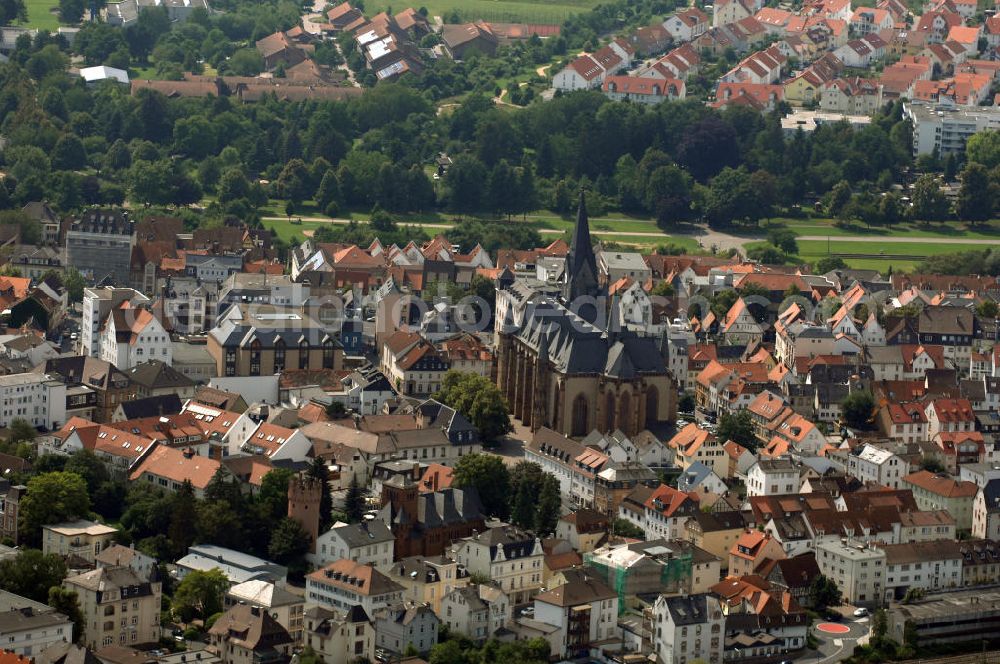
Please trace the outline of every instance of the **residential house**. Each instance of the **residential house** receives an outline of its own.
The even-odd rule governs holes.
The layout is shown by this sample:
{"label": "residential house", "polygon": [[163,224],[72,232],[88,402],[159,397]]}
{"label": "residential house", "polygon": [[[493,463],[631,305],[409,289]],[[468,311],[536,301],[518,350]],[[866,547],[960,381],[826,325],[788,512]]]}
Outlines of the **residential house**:
{"label": "residential house", "polygon": [[758,496],[779,495],[795,493],[799,486],[799,469],[790,457],[769,458],[763,458],[749,468],[746,475],[747,496]]}
{"label": "residential house", "polygon": [[458,540],[451,548],[451,555],[472,574],[479,574],[490,578],[493,583],[509,596],[512,604],[519,604],[527,601],[536,594],[542,586],[542,567],[544,555],[540,540],[532,534],[509,525],[490,526],[483,532]]}
{"label": "residential house", "polygon": [[676,43],[689,42],[705,33],[709,26],[709,17],[697,7],[686,7],[679,10],[664,20],[662,25]]}
{"label": "residential house", "polygon": [[910,468],[909,462],[886,449],[869,444],[865,444],[854,448],[847,456],[847,470],[849,474],[865,483],[873,483],[895,489],[904,488],[905,478],[909,474]]}
{"label": "residential house", "polygon": [[992,480],[979,489],[973,503],[973,518],[971,535],[976,538],[1000,541],[1000,480]]}
{"label": "residential house", "polygon": [[[649,494],[643,503],[644,511],[643,529],[647,540],[658,539],[678,539],[684,534],[686,520],[699,511],[699,505],[696,499],[687,494],[666,485],[662,484]],[[620,513],[624,506],[619,508]]]}
{"label": "residential house", "polygon": [[600,87],[606,77],[613,76],[630,65],[634,50],[624,39],[618,38],[606,46],[599,49],[592,54],[583,54],[576,58],[564,69],[557,73],[553,78],[552,87],[557,90],[569,91],[581,89],[591,89]]}
{"label": "residential house", "polygon": [[442,621],[429,605],[410,602],[401,602],[376,611],[373,618],[377,647],[392,655],[400,656],[412,648],[421,653],[427,653],[437,644],[439,628]]}
{"label": "residential house", "polygon": [[878,33],[884,30],[888,30],[893,28],[895,23],[894,19],[890,12],[886,9],[869,7],[857,7],[854,11],[849,21],[851,32],[859,36],[863,36],[872,33]]}
{"label": "residential house", "polygon": [[882,545],[885,552],[885,596],[886,602],[902,600],[911,589],[927,592],[931,592],[960,587],[962,583],[963,556],[958,541],[938,540],[936,541]]}
{"label": "residential house", "polygon": [[684,99],[686,95],[685,82],[679,79],[659,79],[634,76],[619,76],[608,76],[602,84],[601,90],[610,99],[616,101],[631,101],[637,103],[653,105],[672,99]]}
{"label": "residential house", "polygon": [[973,507],[979,488],[974,482],[962,481],[921,469],[904,477],[902,487],[912,489],[913,496],[921,510],[945,510],[952,515],[959,530],[970,530],[973,526]]}
{"label": "residential house", "polygon": [[443,598],[457,588],[465,587],[470,583],[469,574],[464,568],[459,567],[458,563],[443,556],[426,557],[412,556],[393,563],[386,570],[388,576],[404,587],[404,601],[417,605],[428,605],[436,614],[441,615],[441,602]]}
{"label": "residential house", "polygon": [[475,584],[456,588],[441,598],[441,617],[451,633],[463,635],[478,643],[484,642],[506,628],[512,617],[512,607],[506,594],[495,586],[483,584]]}
{"label": "residential house", "polygon": [[689,541],[696,546],[719,559],[721,568],[727,571],[729,566],[729,552],[746,529],[746,522],[741,512],[736,509],[727,511],[699,512],[689,517],[685,523],[685,531],[683,538]]}
{"label": "residential house", "polygon": [[557,628],[556,642],[560,645],[553,654],[563,658],[571,658],[589,654],[592,645],[619,637],[621,632],[618,626],[619,604],[618,594],[602,581],[586,572],[567,573],[567,582],[534,596],[534,619]]}
{"label": "residential house", "polygon": [[161,581],[144,578],[129,567],[101,567],[79,575],[67,577],[62,584],[64,588],[77,593],[81,614],[86,621],[83,645],[91,649],[112,645],[137,647],[142,644],[158,643],[160,635]]}
{"label": "residential house", "polygon": [[366,614],[373,615],[377,611],[402,601],[404,588],[371,566],[349,560],[338,560],[311,573],[306,578],[306,597],[307,603],[345,611],[356,605],[360,606]]}
{"label": "residential house", "polygon": [[304,644],[322,657],[324,661],[347,662],[356,658],[375,659],[375,628],[367,615],[360,605],[353,605],[344,612],[336,611],[319,606],[311,606],[304,614],[305,632]]}
{"label": "residential house", "polygon": [[118,529],[114,527],[86,520],[74,521],[42,526],[42,553],[57,555],[65,559],[71,556],[91,564],[95,563],[96,556],[113,545]]}
{"label": "residential house", "polygon": [[714,434],[692,423],[686,425],[672,438],[667,443],[668,447],[676,451],[675,462],[682,470],[696,462],[700,462],[709,467],[721,476],[727,471],[729,462],[721,441]]}
{"label": "residential house", "polygon": [[758,567],[767,559],[776,560],[786,557],[781,544],[774,538],[770,532],[755,530],[745,530],[736,541],[729,551],[728,575],[738,577],[756,573]]}
{"label": "residential house", "polygon": [[713,6],[712,27],[719,27],[735,23],[754,14],[754,3],[747,0],[723,0],[720,2],[716,2]]}
{"label": "residential house", "polygon": [[13,653],[25,659],[24,664],[29,664],[38,654],[55,645],[74,643],[74,624],[70,618],[47,605],[15,594],[5,590],[0,590],[0,636],[3,640],[3,651]]}
{"label": "residential house", "polygon": [[556,538],[569,542],[573,549],[581,553],[587,553],[598,547],[607,536],[611,525],[607,515],[587,508],[582,508],[561,517],[558,521],[555,534]]}
{"label": "residential house", "polygon": [[224,604],[226,610],[239,603],[258,608],[261,612],[269,614],[288,634],[295,644],[302,644],[305,635],[304,600],[301,595],[291,592],[281,585],[274,582],[261,579],[254,579],[230,587],[225,595]]}
{"label": "residential house", "polygon": [[915,402],[895,402],[891,401],[880,407],[876,417],[876,421],[882,434],[893,440],[908,444],[928,441],[927,430],[927,417],[925,408],[922,404]]}
{"label": "residential house", "polygon": [[290,634],[270,613],[258,606],[251,604],[235,604],[223,613],[208,630],[208,651],[217,655],[223,664],[245,664],[255,662],[286,662],[290,660],[294,642]]}
{"label": "residential house", "polygon": [[[186,482],[190,482],[196,497],[203,498],[206,489],[216,475],[223,467],[220,461],[194,453],[191,448],[179,449],[157,444],[152,450],[147,452],[134,466],[129,475],[129,482],[142,482],[168,492],[178,492]],[[121,433],[120,435],[123,439],[127,434]]]}
{"label": "residential house", "polygon": [[714,595],[700,593],[691,595],[658,596],[653,607],[653,623],[656,627],[652,637],[652,644],[658,660],[667,664],[685,664],[696,659],[711,663],[723,662],[725,618]]}
{"label": "residential house", "polygon": [[846,543],[838,539],[817,543],[816,548],[816,561],[823,575],[833,580],[841,590],[844,600],[857,606],[872,606],[882,601],[886,578],[886,554],[884,549],[848,540]]}
{"label": "residential house", "polygon": [[317,538],[315,553],[307,556],[316,567],[323,567],[338,560],[345,559],[358,563],[370,565],[382,571],[388,570],[394,558],[394,547],[395,537],[386,523],[378,519],[352,524],[337,523]]}

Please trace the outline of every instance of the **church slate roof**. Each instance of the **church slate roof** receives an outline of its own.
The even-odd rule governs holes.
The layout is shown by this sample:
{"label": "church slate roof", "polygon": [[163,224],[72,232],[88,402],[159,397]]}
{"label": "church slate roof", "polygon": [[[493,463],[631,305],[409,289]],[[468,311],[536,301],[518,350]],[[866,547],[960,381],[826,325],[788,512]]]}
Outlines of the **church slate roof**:
{"label": "church slate roof", "polygon": [[516,335],[524,343],[537,352],[541,349],[543,334],[547,341],[548,358],[557,372],[565,374],[600,374],[623,379],[631,379],[644,374],[665,374],[667,370],[655,338],[640,337],[631,332],[623,331],[612,335],[579,317],[560,303],[551,298],[544,298],[526,311],[523,325]]}

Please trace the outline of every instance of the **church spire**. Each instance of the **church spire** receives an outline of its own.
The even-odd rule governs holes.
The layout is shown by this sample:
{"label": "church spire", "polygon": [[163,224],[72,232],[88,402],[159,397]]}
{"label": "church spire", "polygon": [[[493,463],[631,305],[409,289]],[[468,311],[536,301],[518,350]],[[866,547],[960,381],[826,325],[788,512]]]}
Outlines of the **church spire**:
{"label": "church spire", "polygon": [[565,280],[563,287],[563,298],[569,305],[577,298],[583,296],[595,297],[599,295],[596,260],[593,250],[585,201],[585,191],[581,188],[577,218],[573,232],[570,249],[566,259]]}

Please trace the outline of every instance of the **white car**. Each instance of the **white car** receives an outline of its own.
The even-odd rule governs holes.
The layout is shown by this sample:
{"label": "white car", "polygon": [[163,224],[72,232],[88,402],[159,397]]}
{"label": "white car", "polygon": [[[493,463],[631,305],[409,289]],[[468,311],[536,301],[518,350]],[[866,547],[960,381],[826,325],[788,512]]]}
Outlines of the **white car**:
{"label": "white car", "polygon": [[856,617],[865,617],[869,615],[868,609],[862,607],[857,609],[852,613]]}

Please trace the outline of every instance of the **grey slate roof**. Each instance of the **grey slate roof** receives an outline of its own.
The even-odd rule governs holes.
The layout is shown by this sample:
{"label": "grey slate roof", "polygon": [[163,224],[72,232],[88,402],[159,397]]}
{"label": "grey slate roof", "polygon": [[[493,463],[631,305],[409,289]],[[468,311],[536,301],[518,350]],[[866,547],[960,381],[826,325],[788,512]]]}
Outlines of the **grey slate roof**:
{"label": "grey slate roof", "polygon": [[351,548],[394,541],[394,537],[388,526],[381,520],[375,519],[370,522],[364,522],[356,524],[351,524],[335,528],[335,534]]}
{"label": "grey slate roof", "polygon": [[667,608],[675,625],[682,626],[707,623],[708,598],[707,594],[702,593],[685,596],[677,596],[663,597]]}
{"label": "grey slate roof", "polygon": [[988,513],[995,513],[1000,512],[1000,479],[990,480],[981,490],[984,495],[986,509]]}
{"label": "grey slate roof", "polygon": [[610,334],[581,318],[553,298],[546,297],[526,310],[524,324],[516,333],[519,339],[537,352],[547,346],[548,359],[559,373],[572,374],[599,374],[629,379],[642,374],[666,374],[666,368],[655,339],[638,336],[627,331]]}
{"label": "grey slate roof", "polygon": [[694,490],[710,475],[714,472],[713,470],[701,462],[695,462],[682,472],[677,481],[677,487],[680,491],[689,492]]}
{"label": "grey slate roof", "polygon": [[149,389],[185,388],[193,386],[195,382],[172,367],[159,360],[153,360],[136,365],[128,373],[129,378],[135,383]]}
{"label": "grey slate roof", "polygon": [[120,404],[124,415],[127,420],[180,413],[182,406],[181,402],[177,394],[167,394],[126,401]]}

